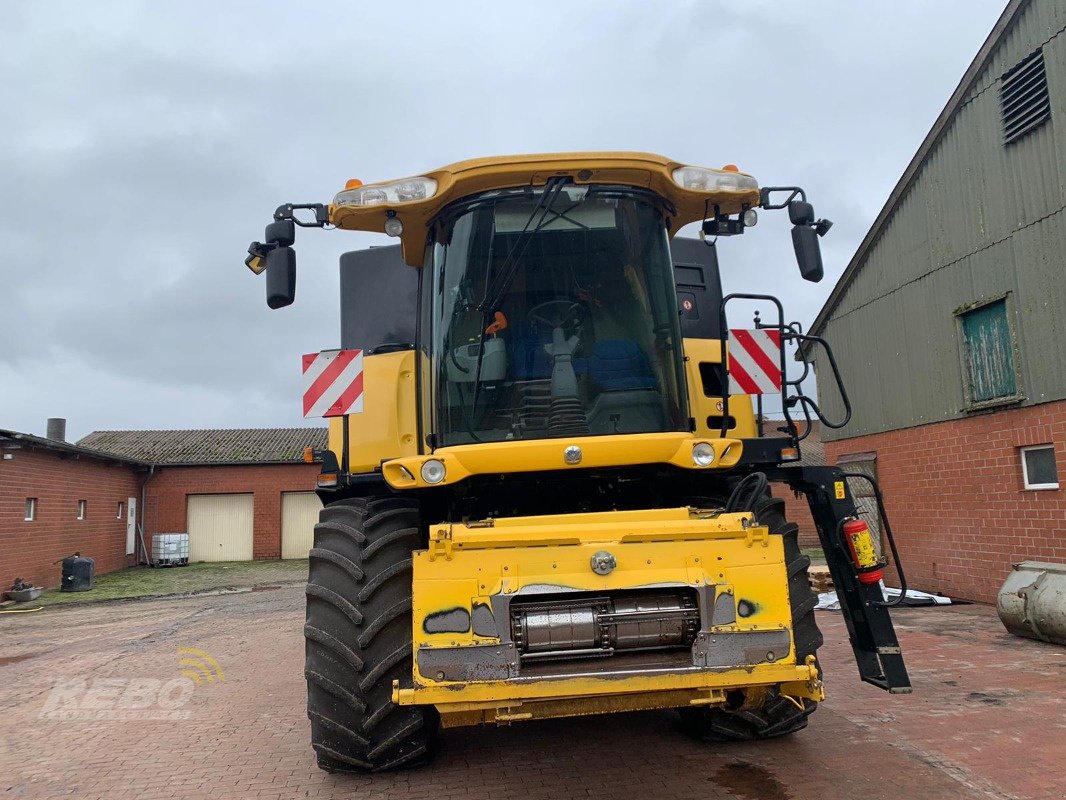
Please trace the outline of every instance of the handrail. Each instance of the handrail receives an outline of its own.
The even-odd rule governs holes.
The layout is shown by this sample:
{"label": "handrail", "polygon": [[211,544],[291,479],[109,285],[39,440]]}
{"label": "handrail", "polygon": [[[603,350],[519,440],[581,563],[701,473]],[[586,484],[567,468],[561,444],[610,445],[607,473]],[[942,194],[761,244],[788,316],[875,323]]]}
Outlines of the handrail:
{"label": "handrail", "polygon": [[[822,345],[825,351],[845,409],[845,415],[842,421],[835,423],[828,420],[822,413],[817,403],[810,398],[802,394],[798,394],[786,400],[790,406],[799,403],[806,411],[807,405],[813,411],[823,425],[829,428],[836,429],[844,427],[850,420],[852,416],[852,407],[841,375],[831,347],[823,338],[796,332],[790,328],[788,333],[784,335],[783,339],[795,340],[801,344],[811,342]],[[799,381],[787,381],[787,385],[795,385],[798,390]],[[799,380],[805,378],[807,374],[806,366],[808,363],[804,357],[805,370],[804,374]]]}
{"label": "handrail", "polygon": [[[777,324],[760,325],[761,328],[775,329],[779,331],[783,345],[788,328],[785,324],[783,305],[779,299],[772,295],[741,293],[732,293],[722,299],[719,309],[719,319],[721,335],[721,351],[720,370],[723,401],[722,426],[721,434],[724,439],[728,433],[729,417],[729,381],[728,358],[728,324],[726,314],[726,307],[729,301],[736,299],[761,300],[772,302],[778,311]],[[782,379],[781,386],[782,409],[784,414],[788,433],[794,447],[799,448],[799,441],[796,426],[790,416],[786,400],[787,372],[784,346],[779,348],[779,367]]]}
{"label": "handrail", "polygon": [[[769,301],[777,308],[777,323],[766,324],[757,317],[755,325],[761,329],[774,329],[779,332],[781,345],[778,353],[781,376],[781,388],[780,393],[785,424],[780,430],[788,435],[794,447],[799,448],[799,443],[808,437],[813,429],[812,411],[822,425],[828,428],[837,429],[844,427],[852,418],[852,406],[831,346],[823,338],[802,333],[798,323],[785,323],[783,305],[775,296],[762,294],[732,293],[722,299],[719,309],[721,337],[721,355],[719,367],[723,400],[721,434],[724,439],[728,435],[729,407],[728,325],[725,308],[730,300],[740,299]],[[810,375],[810,363],[806,357],[802,358],[803,372],[797,379],[788,380],[784,343],[794,341],[800,345],[800,353],[804,352],[802,346],[809,343],[820,344],[825,350],[846,413],[841,421],[832,421],[825,417],[816,401],[802,393],[801,383]],[[790,411],[798,405],[802,412],[806,425],[802,435]],[[789,395],[790,386],[796,390],[796,394]]]}

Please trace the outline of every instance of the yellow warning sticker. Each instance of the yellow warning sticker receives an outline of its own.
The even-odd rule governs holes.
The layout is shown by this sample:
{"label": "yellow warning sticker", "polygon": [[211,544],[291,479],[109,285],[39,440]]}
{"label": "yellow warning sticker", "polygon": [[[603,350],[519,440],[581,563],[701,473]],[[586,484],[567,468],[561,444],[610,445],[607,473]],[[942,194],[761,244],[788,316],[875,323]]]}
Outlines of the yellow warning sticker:
{"label": "yellow warning sticker", "polygon": [[835,499],[840,500],[845,499],[846,495],[845,490],[845,483],[842,481],[837,481],[834,483],[835,495]]}
{"label": "yellow warning sticker", "polygon": [[854,534],[848,534],[851,540],[853,550],[858,566],[862,569],[867,569],[878,565],[878,558],[873,541],[868,529],[864,529]]}

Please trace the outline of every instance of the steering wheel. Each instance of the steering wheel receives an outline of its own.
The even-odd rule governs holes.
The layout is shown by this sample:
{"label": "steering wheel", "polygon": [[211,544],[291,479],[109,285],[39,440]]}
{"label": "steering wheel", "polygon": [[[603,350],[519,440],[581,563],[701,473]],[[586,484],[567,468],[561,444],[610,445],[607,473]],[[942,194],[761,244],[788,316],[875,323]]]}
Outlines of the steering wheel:
{"label": "steering wheel", "polygon": [[552,328],[564,328],[569,321],[579,329],[583,323],[581,312],[585,309],[583,303],[571,300],[552,300],[538,304],[530,309],[528,313],[530,319]]}

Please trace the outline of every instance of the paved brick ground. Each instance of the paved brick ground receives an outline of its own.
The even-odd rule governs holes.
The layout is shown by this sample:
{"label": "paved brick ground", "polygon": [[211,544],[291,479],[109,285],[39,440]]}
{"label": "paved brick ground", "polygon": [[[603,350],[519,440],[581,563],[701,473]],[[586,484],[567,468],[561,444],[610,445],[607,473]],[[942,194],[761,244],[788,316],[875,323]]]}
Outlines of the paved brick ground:
{"label": "paved brick ground", "polygon": [[[1008,637],[989,608],[976,606],[898,612],[897,623],[917,689],[915,695],[894,698],[857,682],[839,615],[825,611],[819,616],[829,642],[822,652],[831,697],[813,717],[809,729],[791,738],[755,745],[706,746],[684,738],[668,713],[648,713],[449,731],[434,768],[371,777],[326,775],[313,766],[303,697],[300,587],[254,593],[72,608],[0,618],[0,798],[260,798],[446,798],[520,795],[530,800],[598,797],[659,798],[691,797],[778,800],[994,798],[1062,798],[1066,791],[1066,649]],[[189,713],[180,720],[40,719],[57,679],[178,679],[178,647],[197,647],[215,656],[225,673],[222,682],[198,685],[175,711]],[[94,704],[108,712],[107,687],[124,683],[100,685]],[[78,714],[95,698],[73,693],[67,703],[80,703]],[[176,703],[187,678],[170,689]]]}

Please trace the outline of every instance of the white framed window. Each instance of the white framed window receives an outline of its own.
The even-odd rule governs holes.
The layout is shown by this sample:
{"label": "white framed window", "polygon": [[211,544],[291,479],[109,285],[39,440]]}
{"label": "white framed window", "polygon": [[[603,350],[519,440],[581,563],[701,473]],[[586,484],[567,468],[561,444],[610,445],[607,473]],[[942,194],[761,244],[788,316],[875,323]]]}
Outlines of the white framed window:
{"label": "white framed window", "polygon": [[1024,488],[1028,490],[1051,490],[1059,488],[1055,455],[1054,445],[1049,444],[1020,448],[1021,463],[1023,476]]}
{"label": "white framed window", "polygon": [[34,497],[27,497],[25,503],[24,521],[34,521],[37,516],[37,510],[38,500]]}
{"label": "white framed window", "polygon": [[124,501],[118,501],[117,505],[116,516],[117,519],[125,519],[125,505]]}
{"label": "white framed window", "polygon": [[87,500],[77,500],[77,520],[83,520],[86,518]]}

